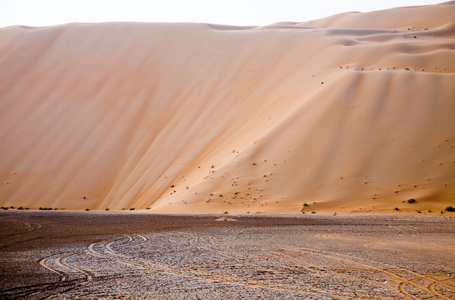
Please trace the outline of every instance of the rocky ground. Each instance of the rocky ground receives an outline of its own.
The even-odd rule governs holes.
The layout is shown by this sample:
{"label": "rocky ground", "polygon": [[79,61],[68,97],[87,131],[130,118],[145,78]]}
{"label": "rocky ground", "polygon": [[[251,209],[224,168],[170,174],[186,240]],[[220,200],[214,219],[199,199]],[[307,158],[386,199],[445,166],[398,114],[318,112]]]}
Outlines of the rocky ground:
{"label": "rocky ground", "polygon": [[16,211],[0,211],[0,299],[26,298],[31,299],[269,299],[448,299],[455,299],[455,218],[451,217],[329,216],[308,215],[295,217],[245,216],[233,216],[225,221],[221,216],[169,216],[133,213],[100,212]]}

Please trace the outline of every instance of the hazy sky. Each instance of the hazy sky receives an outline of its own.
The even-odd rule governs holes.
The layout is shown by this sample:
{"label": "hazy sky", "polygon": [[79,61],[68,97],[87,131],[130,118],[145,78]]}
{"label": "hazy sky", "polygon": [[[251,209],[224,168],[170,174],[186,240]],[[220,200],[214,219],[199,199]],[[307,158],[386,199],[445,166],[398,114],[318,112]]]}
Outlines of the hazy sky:
{"label": "hazy sky", "polygon": [[320,18],[347,11],[369,11],[401,6],[433,4],[444,2],[444,0],[437,1],[425,0],[342,0],[318,0],[314,1],[294,0],[269,1],[265,0],[126,0],[0,0],[0,27],[15,25],[41,26],[75,22],[133,21],[142,22],[190,22],[211,23],[235,25],[266,25],[282,21],[291,21],[300,22]]}

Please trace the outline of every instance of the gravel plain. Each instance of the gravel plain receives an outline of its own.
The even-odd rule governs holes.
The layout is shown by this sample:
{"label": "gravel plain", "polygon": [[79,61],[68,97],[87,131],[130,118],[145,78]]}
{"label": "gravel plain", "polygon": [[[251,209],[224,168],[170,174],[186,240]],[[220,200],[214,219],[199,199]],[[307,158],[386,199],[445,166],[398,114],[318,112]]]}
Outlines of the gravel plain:
{"label": "gravel plain", "polygon": [[196,216],[162,215],[109,212],[17,211],[0,211],[0,299],[398,299],[455,299],[455,218],[446,216],[421,217],[403,216],[238,216],[200,215]]}

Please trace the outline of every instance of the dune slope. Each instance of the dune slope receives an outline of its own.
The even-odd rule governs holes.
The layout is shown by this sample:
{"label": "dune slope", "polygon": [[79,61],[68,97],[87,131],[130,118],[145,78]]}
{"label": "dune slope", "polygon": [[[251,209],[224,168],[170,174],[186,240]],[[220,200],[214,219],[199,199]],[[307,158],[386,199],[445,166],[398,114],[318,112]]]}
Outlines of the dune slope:
{"label": "dune slope", "polygon": [[[307,211],[391,211],[395,206],[403,210],[426,209],[439,210],[455,202],[455,5],[453,1],[437,5],[401,8],[368,13],[348,13],[304,23],[280,23],[262,27],[241,27],[206,24],[113,23],[97,24],[72,24],[43,28],[17,26],[0,29],[0,204],[5,206],[52,207],[71,209],[94,209],[151,208],[150,212],[177,213],[299,213],[303,203],[308,203]],[[402,202],[410,198],[418,200],[414,207]]]}

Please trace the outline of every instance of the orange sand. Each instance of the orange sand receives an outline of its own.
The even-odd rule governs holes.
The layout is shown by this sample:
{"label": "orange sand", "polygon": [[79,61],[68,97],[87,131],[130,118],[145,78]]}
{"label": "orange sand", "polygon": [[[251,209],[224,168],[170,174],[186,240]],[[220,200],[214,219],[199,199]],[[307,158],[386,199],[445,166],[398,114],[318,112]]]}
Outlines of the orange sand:
{"label": "orange sand", "polygon": [[[76,209],[114,209],[151,207],[150,212],[169,213],[300,213],[303,203],[311,204],[305,211],[346,212],[390,212],[398,206],[402,211],[424,209],[440,210],[455,203],[455,7],[453,1],[437,5],[401,8],[367,13],[348,13],[303,23],[280,23],[262,27],[241,27],[205,24],[110,23],[100,24],[72,24],[42,28],[15,26],[0,29],[0,205]],[[401,203],[415,197],[417,204]]]}

